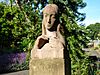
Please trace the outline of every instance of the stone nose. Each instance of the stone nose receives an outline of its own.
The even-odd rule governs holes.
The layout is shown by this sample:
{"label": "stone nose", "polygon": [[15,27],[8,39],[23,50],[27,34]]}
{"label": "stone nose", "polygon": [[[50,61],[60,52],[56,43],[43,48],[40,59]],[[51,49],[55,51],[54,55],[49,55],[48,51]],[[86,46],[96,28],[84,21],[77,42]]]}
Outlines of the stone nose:
{"label": "stone nose", "polygon": [[51,17],[48,17],[48,22],[50,25],[51,21]]}

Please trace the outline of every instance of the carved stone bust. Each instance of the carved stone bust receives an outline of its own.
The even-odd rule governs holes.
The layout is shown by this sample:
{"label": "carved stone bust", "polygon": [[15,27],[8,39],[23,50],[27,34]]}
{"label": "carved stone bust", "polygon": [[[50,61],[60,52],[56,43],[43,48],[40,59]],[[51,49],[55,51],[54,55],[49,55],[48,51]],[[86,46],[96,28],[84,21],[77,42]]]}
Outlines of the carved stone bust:
{"label": "carved stone bust", "polygon": [[42,35],[38,37],[36,41],[35,42],[33,49],[31,51],[31,59],[37,58],[39,59],[48,58],[52,58],[50,59],[55,58],[64,58],[64,52],[63,54],[64,50],[65,42],[63,37],[61,33],[61,27],[59,19],[59,14],[58,16],[59,11],[58,6],[54,4],[48,4],[43,10],[43,14],[42,29]]}

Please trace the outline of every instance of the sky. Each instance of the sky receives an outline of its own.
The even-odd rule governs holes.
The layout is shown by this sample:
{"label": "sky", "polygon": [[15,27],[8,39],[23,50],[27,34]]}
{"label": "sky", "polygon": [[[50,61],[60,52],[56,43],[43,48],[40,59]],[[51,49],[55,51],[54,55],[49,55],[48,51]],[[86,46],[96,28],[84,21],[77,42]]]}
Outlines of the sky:
{"label": "sky", "polygon": [[[84,26],[87,26],[91,24],[94,24],[98,22],[100,23],[100,0],[84,0],[82,1],[87,3],[87,6],[84,8],[80,10],[79,11],[83,13],[86,13],[86,17],[84,21],[82,22],[80,22],[86,25]],[[7,1],[5,0],[0,0],[1,1]],[[80,23],[79,23],[79,24],[80,24]]]}
{"label": "sky", "polygon": [[85,13],[86,13],[86,17],[84,21],[81,23],[83,23],[87,26],[91,24],[94,24],[98,22],[99,24],[100,22],[100,0],[84,0],[82,1],[87,3],[87,6],[84,8],[80,10],[80,12]]}

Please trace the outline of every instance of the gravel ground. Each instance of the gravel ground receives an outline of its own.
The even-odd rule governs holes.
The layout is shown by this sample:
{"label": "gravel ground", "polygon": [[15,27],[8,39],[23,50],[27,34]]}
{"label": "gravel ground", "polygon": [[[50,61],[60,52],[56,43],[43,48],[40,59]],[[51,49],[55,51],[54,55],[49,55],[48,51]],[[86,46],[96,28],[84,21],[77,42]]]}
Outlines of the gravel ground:
{"label": "gravel ground", "polygon": [[0,75],[29,75],[29,71],[27,70],[23,70],[25,71],[20,71],[11,73],[1,74]]}

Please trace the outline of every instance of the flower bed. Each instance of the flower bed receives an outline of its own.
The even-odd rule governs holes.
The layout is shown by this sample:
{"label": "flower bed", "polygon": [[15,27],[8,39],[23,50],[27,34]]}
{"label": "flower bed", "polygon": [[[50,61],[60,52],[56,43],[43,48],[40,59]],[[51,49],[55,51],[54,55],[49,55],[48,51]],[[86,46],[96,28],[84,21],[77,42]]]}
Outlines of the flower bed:
{"label": "flower bed", "polygon": [[16,53],[4,54],[0,55],[0,73],[9,72],[14,71],[23,70],[28,68],[28,64],[26,60],[26,53],[22,52],[23,53]]}

